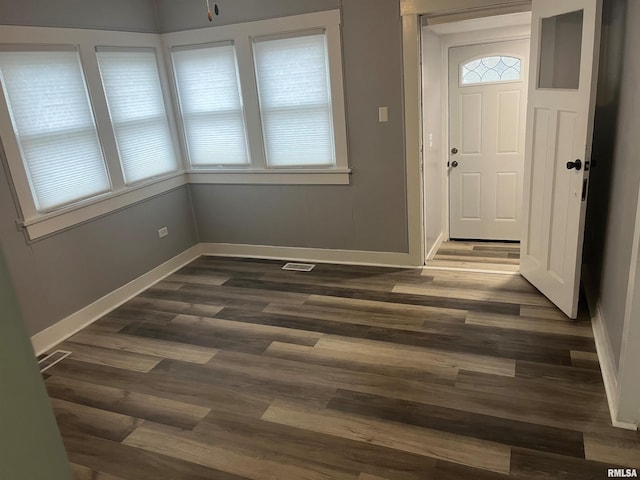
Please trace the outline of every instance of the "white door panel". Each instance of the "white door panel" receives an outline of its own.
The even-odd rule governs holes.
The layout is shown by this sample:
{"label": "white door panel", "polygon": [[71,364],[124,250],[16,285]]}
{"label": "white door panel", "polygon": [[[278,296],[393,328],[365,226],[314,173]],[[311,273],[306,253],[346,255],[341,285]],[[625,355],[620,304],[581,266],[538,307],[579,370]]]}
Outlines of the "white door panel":
{"label": "white door panel", "polygon": [[[534,0],[532,8],[531,68],[529,82],[529,105],[528,109],[524,190],[524,231],[521,250],[521,274],[526,278],[570,317],[575,318],[577,310],[588,174],[585,164],[590,159],[601,15],[601,0]],[[568,168],[567,162],[572,162],[581,160],[582,169]]]}
{"label": "white door panel", "polygon": [[[450,131],[450,149],[457,149],[450,157],[449,180],[450,191],[450,238],[501,240],[520,240],[522,224],[522,190],[524,158],[529,41],[524,39],[492,43],[452,48],[449,53]],[[500,79],[499,74],[510,69],[508,64],[494,62],[502,55],[509,64],[519,58],[520,74],[519,78],[507,75]],[[465,74],[472,75],[471,83],[464,83]],[[474,71],[466,65],[477,66]],[[489,60],[486,67],[483,60]],[[516,71],[511,67],[512,74]]]}

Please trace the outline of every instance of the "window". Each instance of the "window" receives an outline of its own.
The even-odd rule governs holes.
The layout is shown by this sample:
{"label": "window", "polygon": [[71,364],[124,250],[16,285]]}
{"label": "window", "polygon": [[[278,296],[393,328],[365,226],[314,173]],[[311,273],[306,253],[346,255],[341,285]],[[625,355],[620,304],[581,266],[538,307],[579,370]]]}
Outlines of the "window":
{"label": "window", "polygon": [[295,16],[164,34],[164,39],[172,54],[173,74],[182,119],[183,141],[189,160],[188,179],[192,183],[349,184],[340,37],[340,12],[335,10]]}
{"label": "window", "polygon": [[254,40],[254,53],[267,164],[271,166],[331,166],[335,164],[335,159],[326,45],[324,32],[314,34],[276,39],[262,38]]}
{"label": "window", "polygon": [[161,35],[110,31],[0,25],[0,135],[14,189],[21,211],[21,223],[31,240],[65,229],[185,184],[188,180],[182,173],[182,162],[176,147],[176,130],[169,104],[171,96],[163,95],[169,88],[162,56],[156,54],[163,48]]}
{"label": "window", "polygon": [[519,58],[507,56],[491,56],[473,60],[465,64],[461,68],[461,84],[466,85],[513,81],[517,81],[521,79],[521,61]]}
{"label": "window", "polygon": [[[340,37],[340,10],[335,10],[160,35],[128,32],[0,25],[0,136],[22,216],[21,222],[32,241],[188,183],[349,184]],[[165,59],[159,52],[170,53],[175,106],[179,106],[181,130],[176,129]]]}
{"label": "window", "polygon": [[154,49],[117,49],[100,47],[96,50],[100,72],[126,185],[176,171],[178,166],[166,112]]}
{"label": "window", "polygon": [[71,47],[32,51],[0,51],[0,68],[4,93],[8,105],[16,139],[37,212],[44,212],[107,192],[111,189],[110,183],[97,133],[77,50]]}
{"label": "window", "polygon": [[231,165],[240,166],[249,164],[249,160],[242,104],[236,62],[235,50],[232,44],[227,42],[222,44],[180,48],[173,49],[173,61],[188,155],[191,165],[196,168],[202,167]]}

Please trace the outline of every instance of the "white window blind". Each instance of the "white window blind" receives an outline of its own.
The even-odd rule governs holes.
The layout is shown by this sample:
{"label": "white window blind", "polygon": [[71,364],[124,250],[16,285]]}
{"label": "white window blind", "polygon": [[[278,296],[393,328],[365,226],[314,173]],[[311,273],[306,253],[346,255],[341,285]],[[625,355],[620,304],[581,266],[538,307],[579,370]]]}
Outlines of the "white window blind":
{"label": "white window blind", "polygon": [[178,165],[164,103],[155,50],[151,49],[115,49],[99,47],[97,53],[100,72],[126,183],[129,184],[177,171]]}
{"label": "white window blind", "polygon": [[249,163],[247,142],[234,47],[229,43],[194,47],[181,47],[173,49],[173,60],[177,87],[190,163],[194,167],[233,165],[245,165]]}
{"label": "white window blind", "polygon": [[261,113],[267,162],[269,166],[281,167],[288,166],[331,166],[335,164],[335,156],[325,35],[321,33],[287,38],[263,38],[254,40],[254,52]]}
{"label": "white window blind", "polygon": [[0,51],[0,67],[4,92],[10,112],[14,129],[29,182],[37,211],[44,212],[107,192],[111,189],[110,183],[96,129],[78,54],[72,46],[67,49],[49,49],[42,51]]}

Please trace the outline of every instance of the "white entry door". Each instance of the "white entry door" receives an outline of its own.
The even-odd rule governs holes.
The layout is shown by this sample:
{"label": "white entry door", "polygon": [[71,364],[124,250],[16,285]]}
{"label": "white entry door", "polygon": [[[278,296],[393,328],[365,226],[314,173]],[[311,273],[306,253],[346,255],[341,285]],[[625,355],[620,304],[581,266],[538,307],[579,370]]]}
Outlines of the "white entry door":
{"label": "white entry door", "polygon": [[577,312],[587,188],[593,127],[601,18],[601,0],[534,0],[532,6],[531,66],[527,128],[524,195],[524,221],[525,227],[521,249],[521,274],[535,286],[571,318],[575,318]]}
{"label": "white entry door", "polygon": [[522,224],[522,189],[524,162],[529,40],[512,40],[500,42],[451,48],[449,52],[450,150],[448,171],[449,175],[450,237],[456,239],[520,240]]}

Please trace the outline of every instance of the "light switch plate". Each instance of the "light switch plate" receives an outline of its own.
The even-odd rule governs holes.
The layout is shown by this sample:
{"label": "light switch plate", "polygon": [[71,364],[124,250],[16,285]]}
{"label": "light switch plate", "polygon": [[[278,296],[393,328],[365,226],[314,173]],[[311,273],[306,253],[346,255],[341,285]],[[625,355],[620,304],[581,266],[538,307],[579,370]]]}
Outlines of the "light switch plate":
{"label": "light switch plate", "polygon": [[388,107],[379,107],[379,122],[388,122]]}

